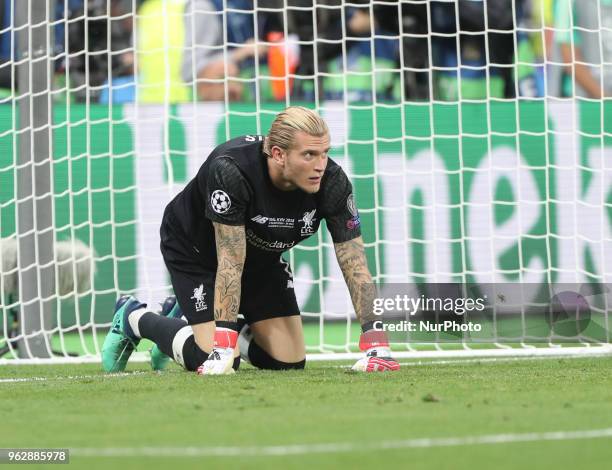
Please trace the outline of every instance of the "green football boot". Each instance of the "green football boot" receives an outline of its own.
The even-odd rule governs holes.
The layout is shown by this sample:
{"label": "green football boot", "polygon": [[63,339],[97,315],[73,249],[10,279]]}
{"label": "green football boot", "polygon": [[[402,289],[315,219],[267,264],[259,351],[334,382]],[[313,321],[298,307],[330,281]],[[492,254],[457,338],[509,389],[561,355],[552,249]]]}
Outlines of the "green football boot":
{"label": "green football boot", "polygon": [[[176,299],[176,296],[168,296],[163,303],[160,315],[170,318],[182,318],[182,311]],[[155,344],[150,351],[151,366],[153,370],[158,371],[163,370],[167,365],[170,360],[170,357],[161,351],[157,345]]]}
{"label": "green football boot", "polygon": [[132,296],[124,295],[118,299],[115,308],[115,313],[111,327],[103,343],[101,353],[103,370],[107,372],[120,372],[125,369],[128,359],[141,340],[134,335],[127,319],[129,314],[135,310],[146,306]]}

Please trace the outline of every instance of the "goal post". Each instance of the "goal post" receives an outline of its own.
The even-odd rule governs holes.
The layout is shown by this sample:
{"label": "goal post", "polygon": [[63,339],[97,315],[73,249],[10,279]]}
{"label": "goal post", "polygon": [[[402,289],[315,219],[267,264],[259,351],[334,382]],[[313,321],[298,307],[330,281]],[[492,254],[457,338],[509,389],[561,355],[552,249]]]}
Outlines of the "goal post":
{"label": "goal post", "polygon": [[[481,25],[462,22],[456,2],[237,1],[173,0],[93,1],[80,10],[77,2],[65,1],[54,10],[48,2],[16,2],[12,26],[4,29],[19,47],[10,63],[16,78],[0,99],[0,349],[0,363],[96,362],[119,295],[130,292],[153,307],[172,291],[159,250],[159,225],[166,203],[186,185],[215,146],[234,136],[265,134],[276,113],[292,103],[314,108],[327,120],[331,135],[330,157],[342,165],[354,186],[370,270],[379,285],[438,283],[541,285],[564,284],[609,286],[612,276],[612,101],[581,96],[560,48],[585,26],[559,11],[545,25],[544,2],[534,2],[537,14],[524,12],[527,2],[511,0],[512,21],[484,9]],[[303,316],[309,359],[348,359],[356,354],[359,329],[329,234],[324,229],[285,255],[293,269],[295,289]],[[457,342],[399,341],[392,346],[400,358],[609,354],[608,296],[595,309],[599,332],[594,342],[581,337],[569,342],[546,334],[536,339],[523,320],[511,342],[498,333],[483,346],[467,335]],[[254,41],[240,42],[238,32],[229,30],[237,19],[250,21]],[[565,72],[565,89],[576,92],[567,97],[549,83]],[[392,31],[386,29],[390,9],[400,20]],[[245,59],[236,72],[230,63],[237,54]],[[67,271],[73,282],[66,287],[58,279]],[[21,10],[24,6],[45,3],[46,9]],[[609,32],[604,21],[597,30],[603,38]],[[494,310],[493,323],[503,319],[501,310]],[[600,68],[609,61],[601,49]],[[595,18],[609,14],[599,8]]]}
{"label": "goal post", "polygon": [[51,357],[51,349],[46,331],[52,326],[54,282],[53,229],[51,142],[52,131],[49,118],[52,114],[52,105],[49,86],[51,82],[51,16],[53,9],[51,0],[41,1],[21,1],[15,3],[15,23],[14,36],[17,46],[14,69],[17,76],[13,108],[19,117],[15,127],[16,155],[16,187],[18,256],[19,340],[16,347],[20,358]]}

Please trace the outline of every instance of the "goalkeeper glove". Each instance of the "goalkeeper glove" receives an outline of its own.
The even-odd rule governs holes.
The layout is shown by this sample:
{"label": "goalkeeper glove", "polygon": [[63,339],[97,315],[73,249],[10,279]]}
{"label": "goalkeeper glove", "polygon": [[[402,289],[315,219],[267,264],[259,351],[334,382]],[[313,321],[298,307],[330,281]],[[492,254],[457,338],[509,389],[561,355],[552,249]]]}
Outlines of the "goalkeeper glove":
{"label": "goalkeeper glove", "polygon": [[361,350],[365,352],[365,356],[359,359],[352,368],[352,370],[364,372],[373,372],[396,371],[400,369],[399,363],[392,358],[386,334],[382,331],[371,329],[361,333],[359,345]]}
{"label": "goalkeeper glove", "polygon": [[197,375],[223,375],[236,373],[233,368],[234,358],[234,351],[239,333],[231,329],[217,327],[215,331],[213,349],[208,358],[197,370]]}

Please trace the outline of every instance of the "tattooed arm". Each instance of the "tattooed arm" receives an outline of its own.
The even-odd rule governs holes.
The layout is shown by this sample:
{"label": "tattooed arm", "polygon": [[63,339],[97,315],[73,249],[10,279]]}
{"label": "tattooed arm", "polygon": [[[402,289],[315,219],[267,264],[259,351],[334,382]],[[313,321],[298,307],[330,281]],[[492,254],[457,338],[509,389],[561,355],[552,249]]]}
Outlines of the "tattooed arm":
{"label": "tattooed arm", "polygon": [[376,291],[372,282],[372,278],[367,266],[363,241],[360,236],[351,240],[334,244],[338,262],[349,290],[356,314],[362,326],[362,332],[359,342],[359,347],[365,354],[351,368],[356,371],[369,372],[398,371],[400,367],[399,363],[392,358],[386,333],[374,326],[374,322],[381,319],[374,314],[372,309]]}
{"label": "tattooed arm", "polygon": [[363,238],[360,236],[348,241],[334,244],[337,259],[347,285],[357,317],[362,325],[377,319],[372,310],[373,301],[375,294],[375,288],[373,284],[372,277],[368,268],[364,249]]}
{"label": "tattooed arm", "polygon": [[215,232],[218,264],[215,283],[214,316],[216,322],[236,322],[240,304],[241,290],[241,280],[246,254],[246,242],[244,226],[232,226],[213,222]]}
{"label": "tattooed arm", "polygon": [[239,310],[241,294],[241,280],[246,254],[246,240],[244,226],[235,226],[213,222],[216,240],[217,256],[218,263],[216,275],[214,297],[214,309],[215,329],[213,341],[213,349],[206,360],[197,370],[198,375],[216,375],[231,374],[235,372],[233,366],[238,335],[236,328],[237,317]]}

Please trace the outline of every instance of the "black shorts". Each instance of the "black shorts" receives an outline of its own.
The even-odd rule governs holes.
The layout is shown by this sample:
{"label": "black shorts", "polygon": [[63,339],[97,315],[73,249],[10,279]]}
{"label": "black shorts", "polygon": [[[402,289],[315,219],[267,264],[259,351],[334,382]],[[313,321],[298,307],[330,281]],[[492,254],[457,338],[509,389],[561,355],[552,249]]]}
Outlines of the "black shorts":
{"label": "black shorts", "polygon": [[[172,231],[166,223],[161,224],[161,251],[167,268],[170,274],[174,292],[185,317],[190,325],[204,323],[214,320],[214,287],[216,274],[215,270],[207,268],[199,262],[190,244]],[[239,313],[243,315],[248,324],[267,319],[299,315],[300,313],[293,286],[293,278],[289,264],[279,256],[278,262],[254,271],[245,271],[242,276],[241,297]]]}

